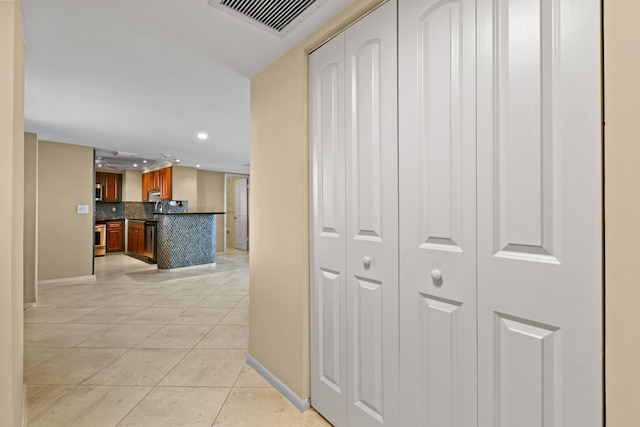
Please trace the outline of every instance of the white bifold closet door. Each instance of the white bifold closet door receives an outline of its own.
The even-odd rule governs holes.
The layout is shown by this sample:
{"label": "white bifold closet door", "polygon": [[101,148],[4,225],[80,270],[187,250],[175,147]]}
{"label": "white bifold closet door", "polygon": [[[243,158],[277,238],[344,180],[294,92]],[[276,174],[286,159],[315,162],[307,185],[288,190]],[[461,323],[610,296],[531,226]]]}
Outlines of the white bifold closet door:
{"label": "white bifold closet door", "polygon": [[[600,80],[600,0],[400,0],[398,7],[398,76],[395,80],[395,2],[390,2],[311,55],[310,66],[311,133],[312,285],[312,405],[336,426],[513,427],[593,427],[602,425],[603,403],[601,105]],[[395,140],[396,116],[400,139]]]}
{"label": "white bifold closet door", "polygon": [[601,426],[603,421],[602,362],[603,341],[602,316],[602,230],[600,46],[600,0],[478,0],[477,26],[478,198],[478,393],[480,426],[577,427]]}
{"label": "white bifold closet door", "polygon": [[312,405],[336,426],[398,426],[398,352],[398,175],[397,152],[397,66],[396,2],[390,1],[370,14],[310,55],[311,184],[312,200],[311,247]]}
{"label": "white bifold closet door", "polygon": [[430,0],[400,0],[399,5],[399,66],[400,252],[400,330],[401,426],[468,427],[477,425],[476,270],[476,197],[475,0],[446,1]]}

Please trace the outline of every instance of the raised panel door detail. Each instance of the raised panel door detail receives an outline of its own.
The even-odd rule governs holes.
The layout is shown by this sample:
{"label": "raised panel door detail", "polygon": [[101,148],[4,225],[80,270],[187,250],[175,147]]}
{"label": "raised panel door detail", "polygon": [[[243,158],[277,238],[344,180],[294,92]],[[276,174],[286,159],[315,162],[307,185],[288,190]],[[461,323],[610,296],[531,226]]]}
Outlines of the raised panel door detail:
{"label": "raised panel door detail", "polygon": [[338,104],[340,100],[338,92],[343,89],[339,86],[340,80],[338,76],[339,68],[337,63],[327,64],[321,72],[318,81],[320,87],[316,89],[319,93],[317,112],[321,115],[318,119],[320,123],[319,128],[320,133],[319,140],[318,163],[317,172],[319,213],[318,223],[320,227],[320,232],[328,236],[340,234],[339,217],[343,210],[341,206],[342,202],[340,186],[344,184],[344,180],[341,176],[344,172],[341,162],[341,140],[344,136],[339,134],[342,130],[337,116],[343,111]]}
{"label": "raised panel door detail", "polygon": [[346,277],[345,189],[344,100],[344,34],[340,34],[309,55],[310,185],[311,291],[311,397],[314,407],[335,426],[347,424],[348,389],[347,360]]}
{"label": "raised panel door detail", "polygon": [[400,315],[400,425],[428,427],[477,427],[476,250],[476,35],[476,0],[401,0],[399,4],[399,215]]}
{"label": "raised panel door detail", "polygon": [[478,378],[478,414],[480,427],[509,426],[601,426],[603,410],[602,379],[602,229],[601,2],[597,0],[477,0],[477,171]]}
{"label": "raised panel door detail", "polygon": [[558,365],[558,356],[562,351],[562,342],[559,328],[502,314],[495,313],[496,330],[495,335],[496,345],[495,362],[497,379],[495,389],[495,396],[496,427],[516,426],[521,427],[548,427],[562,425],[560,414],[561,408],[556,400],[561,393],[559,392],[561,371]]}
{"label": "raised panel door detail", "polygon": [[341,393],[343,376],[341,362],[342,347],[341,342],[341,337],[344,332],[340,328],[342,324],[340,317],[341,297],[340,275],[336,272],[321,269],[319,273],[318,284],[318,294],[319,331],[318,335],[319,343],[319,355],[320,377],[329,387],[333,388],[336,392]]}
{"label": "raised panel door detail", "polygon": [[497,256],[531,259],[545,262],[557,263],[559,253],[554,241],[560,232],[560,223],[554,219],[558,213],[554,202],[559,196],[560,181],[554,169],[556,133],[554,129],[554,91],[558,83],[554,73],[558,59],[557,42],[559,32],[554,18],[557,14],[557,0],[496,0],[496,66],[494,70],[495,104],[497,123],[494,143],[496,160],[495,197],[497,202],[496,219],[496,248]]}
{"label": "raised panel door detail", "polygon": [[399,348],[398,219],[397,30],[397,3],[391,0],[380,7],[345,31],[345,115],[347,240],[347,306],[350,311],[347,315],[349,426],[399,426]]}
{"label": "raised panel door detail", "polygon": [[421,409],[421,421],[419,425],[430,427],[451,427],[463,425],[464,416],[463,411],[464,404],[463,377],[465,371],[463,363],[464,359],[462,354],[464,337],[462,333],[463,323],[461,316],[461,303],[423,294],[418,294],[420,332],[419,337],[420,357],[421,361],[420,370],[415,379],[419,384],[419,394],[418,399],[422,402]]}
{"label": "raised panel door detail", "polygon": [[353,52],[349,61],[351,77],[352,104],[350,109],[351,119],[351,134],[349,138],[351,145],[353,163],[349,165],[353,177],[352,182],[353,187],[352,191],[353,203],[352,207],[353,229],[356,239],[361,239],[379,241],[381,237],[381,217],[382,203],[381,186],[382,182],[381,169],[380,88],[380,45],[378,40],[372,40],[361,46],[357,51]]}
{"label": "raised panel door detail", "polygon": [[353,376],[354,380],[354,404],[379,422],[383,423],[383,404],[384,394],[382,374],[383,370],[382,325],[383,320],[382,299],[382,283],[375,281],[355,276],[356,296],[352,312],[355,342],[353,342],[354,366]]}
{"label": "raised panel door detail", "polygon": [[461,229],[462,155],[462,103],[461,18],[460,5],[458,1],[439,2],[429,9],[419,21],[418,40],[419,45],[417,64],[419,68],[417,79],[418,103],[417,124],[419,151],[420,190],[417,195],[420,199],[421,235],[425,237],[423,247],[448,250],[460,250]]}

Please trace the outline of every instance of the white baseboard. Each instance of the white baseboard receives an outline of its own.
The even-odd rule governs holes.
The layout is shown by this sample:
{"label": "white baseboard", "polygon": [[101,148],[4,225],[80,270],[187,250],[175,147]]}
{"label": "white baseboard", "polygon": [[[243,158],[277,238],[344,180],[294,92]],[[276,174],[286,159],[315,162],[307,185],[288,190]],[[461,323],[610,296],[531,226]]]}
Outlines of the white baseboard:
{"label": "white baseboard", "polygon": [[38,283],[39,286],[42,285],[59,284],[64,283],[75,284],[81,282],[95,281],[97,280],[95,275],[89,275],[85,276],[78,276],[58,279],[40,280]]}
{"label": "white baseboard", "polygon": [[310,405],[308,400],[303,400],[300,398],[289,388],[256,360],[251,355],[247,355],[247,364],[251,366],[254,369],[264,378],[279,392],[302,413],[310,409]]}
{"label": "white baseboard", "polygon": [[27,409],[28,405],[27,389],[26,384],[23,384],[23,406],[22,423],[22,427],[27,427],[28,411]]}

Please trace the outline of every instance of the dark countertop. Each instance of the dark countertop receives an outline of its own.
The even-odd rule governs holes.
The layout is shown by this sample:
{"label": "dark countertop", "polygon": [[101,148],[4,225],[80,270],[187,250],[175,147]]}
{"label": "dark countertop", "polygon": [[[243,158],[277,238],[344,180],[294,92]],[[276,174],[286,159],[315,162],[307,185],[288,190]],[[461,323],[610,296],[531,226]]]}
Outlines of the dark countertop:
{"label": "dark countertop", "polygon": [[124,218],[106,218],[108,219],[100,218],[96,218],[95,221],[95,223],[104,223],[114,221],[124,221]]}
{"label": "dark countertop", "polygon": [[128,221],[138,221],[142,222],[147,221],[156,221],[157,223],[157,218],[149,217],[151,218],[128,218]]}
{"label": "dark countertop", "polygon": [[226,212],[165,212],[167,213],[163,212],[162,213],[158,212],[157,215],[200,215],[198,214],[213,215],[226,214]]}

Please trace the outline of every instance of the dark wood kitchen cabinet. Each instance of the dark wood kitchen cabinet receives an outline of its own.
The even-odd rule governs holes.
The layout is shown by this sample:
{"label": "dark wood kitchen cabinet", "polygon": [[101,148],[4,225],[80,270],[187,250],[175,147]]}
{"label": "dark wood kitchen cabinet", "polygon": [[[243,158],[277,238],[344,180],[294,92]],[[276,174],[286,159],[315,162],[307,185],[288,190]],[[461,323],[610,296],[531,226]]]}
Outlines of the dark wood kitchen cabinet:
{"label": "dark wood kitchen cabinet", "polygon": [[160,191],[160,196],[161,200],[172,200],[172,167],[169,167],[149,172],[142,174],[142,201],[148,201],[148,195],[149,191]]}
{"label": "dark wood kitchen cabinet", "polygon": [[160,170],[156,170],[156,171],[151,172],[151,186],[150,190],[157,191],[161,190],[161,179]]}
{"label": "dark wood kitchen cabinet", "polygon": [[103,188],[102,193],[102,200],[106,202],[117,202],[121,201],[121,174],[109,173],[102,173],[102,184]]}
{"label": "dark wood kitchen cabinet", "polygon": [[144,222],[140,222],[130,221],[128,225],[128,252],[142,256],[144,256],[144,248],[145,228]]}
{"label": "dark wood kitchen cabinet", "polygon": [[107,252],[119,252],[123,251],[124,247],[123,238],[123,221],[108,221],[106,224],[106,228],[107,234],[106,238]]}
{"label": "dark wood kitchen cabinet", "polygon": [[172,200],[172,168],[168,167],[160,170],[160,185],[161,183],[160,192],[161,200]]}
{"label": "dark wood kitchen cabinet", "polygon": [[148,201],[148,193],[150,190],[150,182],[151,178],[150,173],[143,173],[142,176],[142,201]]}

